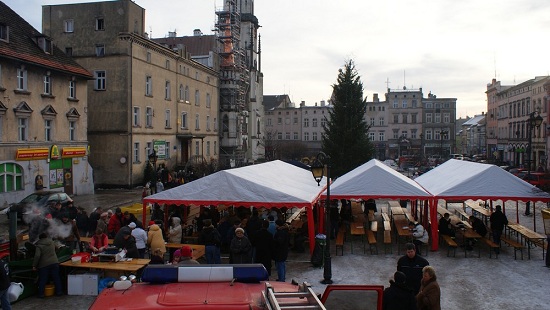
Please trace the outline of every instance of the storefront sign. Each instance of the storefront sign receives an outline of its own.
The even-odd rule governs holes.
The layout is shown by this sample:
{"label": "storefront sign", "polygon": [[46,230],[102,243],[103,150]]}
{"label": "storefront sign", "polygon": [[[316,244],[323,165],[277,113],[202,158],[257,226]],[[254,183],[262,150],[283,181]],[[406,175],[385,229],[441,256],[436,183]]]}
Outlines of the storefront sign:
{"label": "storefront sign", "polygon": [[86,156],[87,152],[87,149],[84,147],[64,147],[62,150],[62,158],[68,158],[77,157],[81,157]]}
{"label": "storefront sign", "polygon": [[16,153],[16,160],[34,160],[47,159],[49,155],[49,149],[47,148],[29,148],[27,149],[18,149]]}

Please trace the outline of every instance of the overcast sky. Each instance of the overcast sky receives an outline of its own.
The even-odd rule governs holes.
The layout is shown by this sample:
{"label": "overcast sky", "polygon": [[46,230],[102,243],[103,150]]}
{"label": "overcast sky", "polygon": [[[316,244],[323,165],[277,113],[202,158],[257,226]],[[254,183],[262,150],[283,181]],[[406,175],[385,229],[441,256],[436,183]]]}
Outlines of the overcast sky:
{"label": "overcast sky", "polygon": [[[504,85],[517,84],[534,77],[548,75],[550,71],[550,1],[546,0],[392,0],[376,1],[354,0],[255,0],[255,14],[259,21],[262,46],[262,71],[264,75],[264,95],[289,94],[294,103],[305,101],[308,106],[329,98],[339,70],[348,59],[354,59],[369,100],[377,93],[382,99],[388,84],[390,88],[423,88],[425,98],[430,91],[440,98],[457,98],[457,117],[473,116],[486,110],[486,84],[496,77]],[[223,0],[135,0],[137,4],[146,9],[146,30],[156,37],[165,37],[169,31],[176,31],[178,36],[192,35],[193,29],[200,28],[204,34],[212,34],[216,18],[215,10],[222,7]],[[2,0],[39,30],[41,30],[41,5],[87,2],[98,2],[85,0]]]}

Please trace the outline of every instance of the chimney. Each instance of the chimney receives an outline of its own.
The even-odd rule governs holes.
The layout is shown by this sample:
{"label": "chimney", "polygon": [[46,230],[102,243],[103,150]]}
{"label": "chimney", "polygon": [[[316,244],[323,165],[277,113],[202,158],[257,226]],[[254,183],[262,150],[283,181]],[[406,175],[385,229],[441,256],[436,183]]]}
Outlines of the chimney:
{"label": "chimney", "polygon": [[176,31],[169,31],[168,33],[168,37],[171,38],[175,38],[177,35]]}
{"label": "chimney", "polygon": [[305,101],[301,101],[300,106],[301,107],[305,107]]}
{"label": "chimney", "polygon": [[325,101],[323,100],[320,101],[321,107],[324,107],[325,105]]}
{"label": "chimney", "polygon": [[377,93],[374,93],[373,96],[373,102],[379,102],[379,98]]}
{"label": "chimney", "polygon": [[203,33],[202,33],[200,29],[194,29],[193,34],[195,36],[202,36]]}

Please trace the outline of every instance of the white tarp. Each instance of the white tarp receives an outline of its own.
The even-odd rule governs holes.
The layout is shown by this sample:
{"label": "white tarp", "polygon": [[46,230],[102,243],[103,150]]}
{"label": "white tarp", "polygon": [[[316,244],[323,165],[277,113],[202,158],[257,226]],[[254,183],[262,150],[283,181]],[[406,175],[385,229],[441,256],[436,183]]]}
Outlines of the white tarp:
{"label": "white tarp", "polygon": [[319,187],[315,181],[310,171],[281,161],[277,160],[265,163],[238,168],[220,171],[194,181],[144,198],[145,203],[157,203],[195,205],[224,205],[266,207],[311,207],[318,197],[323,187]]}
{"label": "white tarp", "polygon": [[[409,178],[389,167],[377,159],[373,159],[338,178],[331,184],[330,191],[331,199],[376,199],[380,198],[395,199],[427,199],[433,197],[418,184]],[[325,190],[321,196],[325,198],[327,193]]]}
{"label": "white tarp", "polygon": [[477,200],[499,200],[550,201],[550,195],[525,181],[524,181],[501,168],[494,165],[477,163],[466,161],[451,159],[430,171],[420,176],[414,180],[429,192],[438,198],[448,200],[466,200],[470,199]]}

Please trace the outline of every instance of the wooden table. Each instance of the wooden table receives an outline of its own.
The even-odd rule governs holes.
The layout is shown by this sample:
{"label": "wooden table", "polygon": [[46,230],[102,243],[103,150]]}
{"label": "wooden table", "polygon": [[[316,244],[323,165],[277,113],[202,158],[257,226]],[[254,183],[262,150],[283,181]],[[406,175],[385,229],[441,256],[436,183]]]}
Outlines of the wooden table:
{"label": "wooden table", "polygon": [[[471,228],[467,227],[463,228],[465,229],[460,229],[462,232],[463,238],[463,242],[465,253],[465,257],[467,257],[467,253],[468,251],[467,249],[469,244],[473,245],[472,246],[473,248],[474,244],[473,242],[466,242],[468,241],[472,241],[475,239],[480,239],[483,237],[476,232],[476,231]],[[480,257],[480,251],[481,249],[479,244],[477,245],[478,249],[478,257]]]}
{"label": "wooden table", "polygon": [[193,250],[192,258],[196,260],[200,258],[205,255],[205,247],[204,245],[192,244],[187,244],[171,243],[167,243],[165,244],[166,248],[177,249],[181,249],[182,246],[188,246],[192,248]]}
{"label": "wooden table", "polygon": [[[358,222],[352,222],[350,226],[350,233],[352,237],[355,236],[360,236],[361,240],[361,242],[363,243],[364,253],[365,251],[364,237],[365,233],[364,223]],[[353,254],[353,240],[351,240],[351,251]]]}
{"label": "wooden table", "polygon": [[478,203],[474,202],[465,202],[466,206],[471,208],[472,209],[472,213],[473,215],[480,214],[486,226],[488,224],[490,216],[492,215],[491,211],[479,205]]}
{"label": "wooden table", "polygon": [[60,266],[76,268],[80,268],[95,269],[103,270],[118,271],[126,273],[137,273],[141,269],[148,265],[150,261],[149,259],[133,259],[130,261],[108,262],[98,262],[80,263],[74,264],[71,260],[61,263]]}
{"label": "wooden table", "polygon": [[408,225],[409,221],[406,219],[405,215],[397,215],[393,217],[393,219],[394,225],[396,229],[396,235],[397,251],[399,254],[400,244],[400,240],[404,240],[405,243],[409,241],[412,237],[412,235]]}
{"label": "wooden table", "polygon": [[526,245],[528,250],[528,259],[530,259],[530,249],[540,244],[543,251],[543,260],[545,256],[545,251],[544,244],[547,237],[527,228],[519,224],[511,223],[506,226],[507,233],[508,231],[508,236],[511,236],[512,233],[516,234],[519,242]]}
{"label": "wooden table", "polygon": [[397,215],[405,215],[404,210],[403,212],[403,207],[402,209],[399,205],[399,207],[392,207],[390,208],[391,212],[392,218],[396,216]]}

